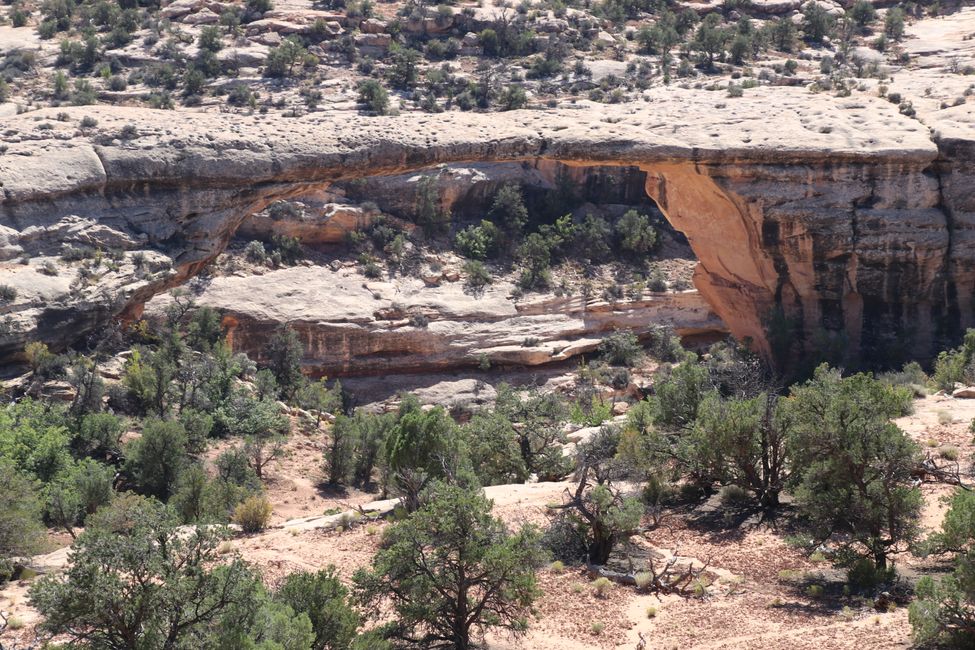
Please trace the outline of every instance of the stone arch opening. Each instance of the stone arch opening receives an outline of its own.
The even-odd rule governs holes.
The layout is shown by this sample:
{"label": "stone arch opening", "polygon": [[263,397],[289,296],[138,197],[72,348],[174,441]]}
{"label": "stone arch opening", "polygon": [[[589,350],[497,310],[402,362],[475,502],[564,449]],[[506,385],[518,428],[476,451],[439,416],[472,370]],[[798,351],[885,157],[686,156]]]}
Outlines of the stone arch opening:
{"label": "stone arch opening", "polygon": [[[24,298],[5,310],[13,323],[0,342],[0,355],[13,360],[28,340],[42,340],[60,349],[119,315],[136,315],[150,297],[188,280],[221,251],[246,216],[279,199],[311,193],[340,180],[371,174],[395,174],[443,163],[557,161],[570,166],[635,166],[647,174],[645,188],[675,228],[685,234],[700,262],[694,283],[735,336],[748,339],[767,356],[827,349],[840,361],[870,358],[892,366],[907,358],[926,359],[959,339],[963,328],[975,321],[973,248],[968,245],[972,210],[967,149],[939,148],[925,136],[856,150],[857,130],[848,131],[849,143],[818,136],[804,149],[772,136],[752,145],[756,132],[712,143],[703,135],[634,122],[635,117],[618,116],[573,129],[537,113],[505,130],[479,116],[450,116],[458,128],[433,131],[421,120],[410,133],[389,130],[395,121],[365,119],[338,127],[318,125],[300,138],[278,136],[242,151],[232,138],[218,146],[161,138],[158,147],[90,143],[80,140],[61,150],[37,151],[4,182],[2,259],[53,257],[66,240],[153,253],[151,274],[122,273],[82,292],[31,274],[33,268],[9,274]],[[84,175],[44,174],[63,167],[68,154]],[[224,124],[216,117],[193,117],[217,133]],[[36,176],[50,179],[40,189],[28,180]],[[769,332],[769,323],[782,323],[781,332]],[[428,134],[422,146],[416,145],[418,135]]]}
{"label": "stone arch opening", "polygon": [[[238,253],[253,240],[269,242],[275,237],[296,237],[322,253],[308,268],[261,271],[260,278],[217,278],[198,300],[223,312],[234,346],[259,359],[265,343],[279,324],[289,323],[304,340],[308,372],[335,377],[433,373],[476,367],[486,359],[494,368],[536,368],[552,366],[595,350],[600,339],[618,328],[650,339],[656,325],[672,326],[686,342],[709,343],[728,335],[725,327],[693,286],[692,277],[696,262],[683,234],[672,229],[647,190],[651,177],[637,165],[566,164],[554,160],[534,159],[514,162],[460,163],[397,174],[346,179],[294,198],[297,203],[278,203],[244,220],[230,249]],[[512,300],[512,273],[520,266],[507,258],[498,268],[497,284],[478,296],[462,295],[463,273],[455,253],[447,253],[444,270],[432,277],[429,266],[412,270],[383,265],[383,277],[364,277],[350,250],[350,234],[367,232],[375,219],[396,218],[398,227],[416,228],[413,238],[425,239],[416,223],[419,186],[429,180],[442,210],[451,216],[449,233],[436,237],[436,249],[460,230],[486,217],[495,195],[506,185],[517,184],[529,210],[527,233],[552,224],[567,213],[580,225],[590,214],[612,226],[629,209],[649,216],[662,242],[645,264],[619,253],[593,265],[595,292],[583,296],[579,277],[564,295],[557,286]],[[649,281],[658,264],[667,272],[668,286],[663,290],[649,288]],[[606,297],[604,282],[611,273],[616,273],[618,296]]]}

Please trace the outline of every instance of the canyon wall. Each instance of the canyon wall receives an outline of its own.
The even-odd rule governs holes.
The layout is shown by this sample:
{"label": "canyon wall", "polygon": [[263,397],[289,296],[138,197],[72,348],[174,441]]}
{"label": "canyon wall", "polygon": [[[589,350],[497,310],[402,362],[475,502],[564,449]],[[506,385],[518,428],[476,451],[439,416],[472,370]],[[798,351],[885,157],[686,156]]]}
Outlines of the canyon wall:
{"label": "canyon wall", "polygon": [[[18,297],[1,305],[0,359],[14,359],[28,340],[40,339],[58,348],[76,341],[114,317],[137,314],[150,296],[185,281],[222,250],[244,218],[276,200],[322,190],[337,180],[407,171],[449,162],[558,160],[573,165],[636,165],[648,173],[647,190],[676,228],[686,234],[700,262],[695,283],[733,333],[767,352],[787,350],[794,354],[831,344],[851,358],[904,347],[911,355],[926,356],[973,322],[974,131],[971,110],[945,127],[934,131],[879,98],[832,98],[793,88],[756,88],[742,98],[713,102],[702,91],[674,88],[650,91],[642,105],[587,105],[572,109],[378,117],[317,113],[294,119],[268,116],[185,113],[173,121],[171,112],[102,107],[67,109],[67,121],[55,121],[53,111],[39,111],[7,120],[7,153],[0,157],[0,283],[15,287]],[[60,259],[65,244],[125,251],[94,278]],[[97,117],[98,127],[81,129],[77,126],[84,115]]]}

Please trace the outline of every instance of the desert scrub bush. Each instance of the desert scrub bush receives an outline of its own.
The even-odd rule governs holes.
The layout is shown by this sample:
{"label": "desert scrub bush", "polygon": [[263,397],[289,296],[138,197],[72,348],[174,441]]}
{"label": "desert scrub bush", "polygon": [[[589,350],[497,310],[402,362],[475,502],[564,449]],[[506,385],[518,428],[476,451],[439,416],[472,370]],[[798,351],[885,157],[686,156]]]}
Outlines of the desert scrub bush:
{"label": "desert scrub bush", "polygon": [[245,533],[256,533],[265,529],[269,521],[272,511],[271,502],[263,495],[256,494],[250,496],[243,501],[234,509],[233,522],[239,525]]}
{"label": "desert scrub bush", "polygon": [[267,252],[263,243],[257,240],[251,240],[246,246],[244,250],[244,255],[246,260],[252,263],[259,264],[263,264],[267,262]]}
{"label": "desert scrub bush", "polygon": [[644,353],[636,335],[630,332],[617,331],[601,340],[598,350],[603,359],[608,363],[612,365],[631,367],[636,365],[643,359]]}
{"label": "desert scrub bush", "polygon": [[491,273],[485,265],[477,260],[470,260],[464,264],[464,274],[466,277],[464,284],[469,290],[478,291],[482,290],[493,281]]}
{"label": "desert scrub bush", "polygon": [[666,292],[668,289],[668,285],[665,277],[663,273],[659,268],[655,268],[650,277],[648,284],[648,289],[653,292]]}
{"label": "desert scrub bush", "polygon": [[523,629],[525,620],[539,591],[536,586],[535,570],[542,558],[535,529],[527,525],[516,535],[508,533],[504,524],[490,515],[491,504],[481,493],[452,486],[437,485],[428,494],[426,503],[405,520],[393,524],[385,531],[383,547],[376,554],[369,569],[360,569],[353,577],[360,599],[373,618],[393,619],[398,628],[429,634],[429,638],[450,639],[450,647],[472,648],[472,640],[491,628]]}
{"label": "desert scrub bush", "polygon": [[812,584],[807,586],[805,592],[807,596],[814,599],[818,599],[822,597],[824,593],[824,586],[817,584]]}
{"label": "desert scrub bush", "polygon": [[527,104],[528,99],[525,91],[520,85],[510,84],[503,89],[498,99],[501,109],[505,111],[524,108]]}
{"label": "desert scrub bush", "polygon": [[939,456],[943,459],[950,461],[958,461],[960,454],[958,448],[953,446],[946,446],[939,449]]}
{"label": "desert scrub bush", "polygon": [[608,401],[603,401],[597,396],[593,395],[588,401],[583,400],[574,402],[570,408],[569,418],[572,423],[588,426],[597,426],[608,420],[612,417],[612,406]]}
{"label": "desert scrub bush", "polygon": [[635,585],[638,590],[645,590],[653,584],[653,574],[646,571],[638,572],[634,575]]}
{"label": "desert scrub bush", "polygon": [[280,78],[294,76],[305,69],[313,69],[318,63],[318,58],[308,52],[297,37],[288,37],[278,46],[271,49],[265,61],[264,76]]}
{"label": "desert scrub bush", "polygon": [[51,261],[49,260],[44,262],[38,270],[42,274],[50,276],[57,276],[59,272],[56,265]]}
{"label": "desert scrub bush", "polygon": [[730,508],[739,508],[744,507],[752,502],[752,498],[749,492],[743,488],[737,485],[727,485],[722,488],[720,494],[720,499],[723,506]]}
{"label": "desert scrub bush", "polygon": [[0,285],[0,302],[13,302],[17,297],[17,290],[13,287],[4,283],[3,285]]}
{"label": "desert scrub bush", "polygon": [[658,608],[651,606],[646,608],[646,615],[648,619],[652,619],[656,617],[658,613]]}
{"label": "desert scrub bush", "polygon": [[783,569],[778,572],[777,576],[780,581],[785,582],[794,582],[802,579],[803,574],[800,570],[794,569]]}
{"label": "desert scrub bush", "polygon": [[227,101],[231,106],[242,107],[248,106],[255,107],[257,98],[247,85],[240,83],[232,86],[228,93]]}
{"label": "desert scrub bush", "polygon": [[847,579],[850,590],[861,593],[875,591],[882,585],[890,583],[895,577],[894,568],[877,568],[871,560],[864,558],[860,558],[847,569]]}
{"label": "desert scrub bush", "polygon": [[943,426],[947,426],[953,423],[954,418],[950,412],[945,410],[938,410],[937,415],[938,423]]}
{"label": "desert scrub bush", "polygon": [[591,631],[593,635],[598,636],[602,634],[605,629],[605,624],[601,622],[594,622],[591,626]]}
{"label": "desert scrub bush", "polygon": [[359,261],[362,265],[362,272],[367,278],[374,279],[378,279],[382,277],[382,269],[375,260],[367,256],[367,258]]}
{"label": "desert scrub bush", "polygon": [[612,583],[607,577],[600,577],[593,581],[592,586],[593,591],[596,596],[602,598],[606,596],[612,588]]}
{"label": "desert scrub bush", "polygon": [[358,101],[370,111],[378,115],[386,115],[389,111],[389,94],[379,81],[372,79],[367,79],[360,82],[357,87],[358,95]]}
{"label": "desert scrub bush", "polygon": [[280,259],[280,263],[288,265],[293,265],[300,261],[303,257],[303,253],[300,241],[295,237],[291,237],[277,234],[272,236],[271,246],[272,252],[272,256],[276,259]]}

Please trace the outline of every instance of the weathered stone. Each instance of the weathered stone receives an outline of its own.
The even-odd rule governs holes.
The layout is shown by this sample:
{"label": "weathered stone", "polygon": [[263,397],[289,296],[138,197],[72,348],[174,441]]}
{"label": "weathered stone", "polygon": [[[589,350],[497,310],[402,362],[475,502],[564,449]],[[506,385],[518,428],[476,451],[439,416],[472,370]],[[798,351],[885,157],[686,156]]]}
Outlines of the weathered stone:
{"label": "weathered stone", "polygon": [[176,0],[160,10],[160,17],[164,18],[175,19],[200,10],[204,5],[203,0]]}
{"label": "weathered stone", "polygon": [[387,26],[385,22],[375,18],[370,18],[362,21],[360,24],[360,32],[367,34],[376,34],[385,33],[387,29]]}
{"label": "weathered stone", "polygon": [[220,19],[219,15],[207,8],[204,8],[199,11],[185,16],[181,19],[181,22],[194,25],[210,25],[217,24]]}
{"label": "weathered stone", "polygon": [[363,33],[355,35],[355,46],[360,47],[386,49],[390,46],[391,38],[390,34],[378,33]]}

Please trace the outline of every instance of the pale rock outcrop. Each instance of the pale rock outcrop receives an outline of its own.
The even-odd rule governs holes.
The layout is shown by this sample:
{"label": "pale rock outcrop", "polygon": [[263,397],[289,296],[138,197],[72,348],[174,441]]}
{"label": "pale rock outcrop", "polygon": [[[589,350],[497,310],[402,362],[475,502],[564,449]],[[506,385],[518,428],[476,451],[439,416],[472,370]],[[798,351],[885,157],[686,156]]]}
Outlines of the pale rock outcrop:
{"label": "pale rock outcrop", "polygon": [[362,21],[360,24],[360,31],[365,34],[377,34],[386,33],[387,25],[384,21],[374,18],[370,18]]}
{"label": "pale rock outcrop", "polygon": [[[269,241],[274,235],[295,238],[307,245],[336,244],[342,243],[350,233],[367,228],[381,212],[344,201],[342,197],[328,192],[319,192],[301,197],[299,212],[296,216],[279,217],[273,210],[265,210],[252,215],[243,222],[238,231],[242,237]],[[398,228],[408,233],[415,228],[415,224],[393,219]]]}
{"label": "pale rock outcrop", "polygon": [[[263,274],[212,278],[194,300],[222,312],[232,346],[256,359],[264,359],[267,339],[284,322],[297,331],[305,349],[304,368],[309,374],[335,376],[422,373],[477,366],[485,356],[493,366],[536,366],[565,360],[594,351],[603,337],[619,328],[647,336],[656,325],[672,326],[681,335],[705,333],[721,336],[723,325],[696,291],[677,293],[647,293],[643,298],[612,303],[575,297],[530,296],[516,303],[509,298],[513,285],[499,281],[477,294],[467,293],[460,281],[443,281],[434,287],[412,274],[368,281],[353,267],[308,266],[269,271]],[[157,314],[170,302],[162,296],[149,306]]]}
{"label": "pale rock outcrop", "polygon": [[193,25],[213,25],[218,23],[221,17],[216,13],[206,8],[204,8],[197,12],[187,15],[182,18],[181,22]]}

